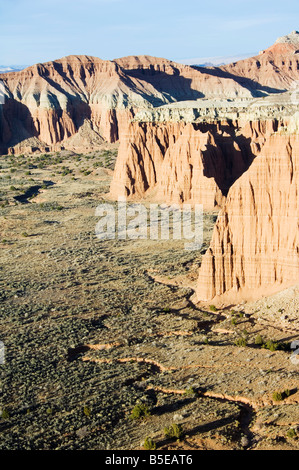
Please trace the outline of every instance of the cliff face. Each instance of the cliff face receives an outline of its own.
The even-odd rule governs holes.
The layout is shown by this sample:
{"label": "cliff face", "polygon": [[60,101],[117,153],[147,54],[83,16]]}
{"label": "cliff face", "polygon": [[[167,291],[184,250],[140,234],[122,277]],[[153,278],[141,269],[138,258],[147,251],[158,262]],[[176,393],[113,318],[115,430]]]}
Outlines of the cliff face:
{"label": "cliff face", "polygon": [[121,194],[130,199],[147,198],[152,201],[172,203],[202,203],[205,211],[221,207],[214,230],[212,241],[201,265],[196,293],[198,300],[209,301],[235,302],[239,299],[255,299],[267,293],[271,293],[299,282],[299,147],[298,120],[296,114],[288,119],[247,121],[221,121],[196,123],[174,122],[134,122],[129,125],[121,141],[118,158],[111,187],[111,195],[115,198]]}
{"label": "cliff face", "polygon": [[86,56],[70,56],[60,60],[43,64],[38,64],[16,73],[2,74],[1,79],[4,85],[5,93],[5,103],[2,107],[0,134],[2,147],[15,147],[36,141],[40,148],[48,146],[54,148],[57,143],[69,143],[68,139],[78,133],[82,126],[89,127],[89,142],[92,149],[91,142],[106,140],[113,143],[119,138],[118,124],[124,119],[132,117],[132,108],[124,105],[126,89],[122,72],[116,63]]}
{"label": "cliff face", "polygon": [[296,43],[277,44],[275,50],[269,50],[259,57],[241,61],[226,68],[203,68],[191,67],[164,59],[147,56],[134,56],[108,61],[88,56],[70,56],[50,62],[35,65],[21,71],[1,74],[1,80],[4,86],[5,102],[0,111],[0,151],[32,151],[36,147],[43,151],[47,148],[58,151],[63,146],[76,151],[79,138],[83,136],[82,150],[90,150],[104,141],[113,142],[118,141],[124,125],[139,112],[147,113],[159,109],[158,114],[167,116],[167,105],[189,101],[224,100],[228,103],[234,100],[244,100],[245,105],[251,98],[290,89],[295,81],[299,79]]}
{"label": "cliff face", "polygon": [[299,136],[274,134],[268,138],[263,148],[250,167],[230,188],[226,202],[218,217],[210,246],[203,259],[199,274],[197,296],[201,300],[217,299],[236,302],[236,299],[254,299],[262,295],[269,294],[299,282],[299,223],[298,219],[299,209]]}
{"label": "cliff face", "polygon": [[239,83],[246,84],[253,89],[259,90],[261,93],[276,92],[287,90],[293,86],[294,81],[298,81],[299,59],[299,34],[296,30],[290,34],[280,38],[271,46],[263,51],[257,56],[224,66],[219,68],[224,72],[222,76],[232,77],[236,76]]}
{"label": "cliff face", "polygon": [[0,145],[3,152],[10,147],[17,151],[23,146],[38,145],[42,151],[46,146],[52,149],[59,148],[59,144],[73,149],[74,139],[68,140],[77,134],[84,125],[86,139],[89,127],[90,150],[96,143],[105,140],[112,143],[118,140],[121,132],[122,125],[132,118],[137,110],[148,109],[180,100],[196,100],[206,95],[233,97],[239,96],[250,97],[252,93],[232,79],[220,79],[211,75],[171,61],[145,56],[124,58],[113,61],[105,61],[91,56],[69,56],[62,59],[42,64],[38,64],[21,71],[1,74],[1,78],[5,92],[5,105],[1,106],[0,121]]}
{"label": "cliff face", "polygon": [[231,185],[249,166],[263,145],[268,135],[276,129],[278,124],[274,121],[260,122],[224,121],[206,123],[187,123],[183,122],[155,123],[136,122],[130,123],[122,137],[110,192],[112,197],[116,198],[121,195],[131,198],[149,197],[158,201],[170,203],[202,203],[206,211],[222,205],[225,197]]}

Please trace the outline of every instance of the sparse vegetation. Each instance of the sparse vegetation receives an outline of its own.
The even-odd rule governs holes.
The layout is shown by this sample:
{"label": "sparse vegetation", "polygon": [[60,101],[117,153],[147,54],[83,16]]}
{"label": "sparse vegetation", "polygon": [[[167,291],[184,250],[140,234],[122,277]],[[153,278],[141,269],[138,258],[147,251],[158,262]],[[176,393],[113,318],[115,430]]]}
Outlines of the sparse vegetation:
{"label": "sparse vegetation", "polygon": [[88,406],[84,406],[83,411],[86,416],[89,417],[91,416],[91,410]]}
{"label": "sparse vegetation", "polygon": [[156,450],[156,446],[157,447],[155,442],[149,437],[147,437],[144,442],[143,446],[145,450]]}
{"label": "sparse vegetation", "polygon": [[273,400],[276,401],[281,401],[290,396],[291,393],[289,389],[287,389],[281,392],[279,391],[275,391],[272,396]]}
{"label": "sparse vegetation", "polygon": [[210,305],[209,307],[210,311],[215,312],[219,311],[218,310],[215,305]]}
{"label": "sparse vegetation", "polygon": [[268,340],[262,344],[262,347],[271,351],[277,351],[275,350],[279,349],[279,344],[276,342],[272,340]]}
{"label": "sparse vegetation", "polygon": [[10,414],[7,409],[3,409],[2,411],[1,418],[4,419],[8,419],[10,416]]}
{"label": "sparse vegetation", "polygon": [[[186,304],[186,290],[149,281],[139,273],[155,271],[163,273],[164,278],[181,275],[186,266],[193,266],[191,254],[175,249],[145,251],[141,245],[135,251],[136,245],[91,241],[95,225],[94,206],[108,188],[105,175],[111,176],[111,172],[95,170],[108,165],[109,160],[101,153],[68,156],[63,152],[36,159],[38,154],[1,160],[2,172],[0,195],[2,228],[1,293],[1,326],[8,340],[7,359],[3,372],[4,381],[3,400],[9,411],[0,416],[2,430],[0,447],[10,449],[18,445],[27,448],[117,448],[143,448],[154,452],[164,438],[166,448],[184,448],[185,442],[176,444],[175,439],[183,439],[188,432],[205,443],[219,440],[230,448],[240,448],[239,406],[228,397],[220,400],[209,397],[207,392],[230,395],[232,390],[240,390],[245,399],[259,400],[260,394],[278,388],[281,400],[264,410],[260,408],[253,414],[263,423],[280,408],[292,407],[285,398],[293,393],[294,369],[286,354],[271,354],[258,348],[269,343],[273,329],[256,323],[255,312],[251,322],[242,320],[241,305],[230,311],[207,307],[205,312],[190,302]],[[262,443],[269,429],[274,443],[277,435],[289,440],[288,445],[295,447],[298,443],[296,431],[278,423],[274,430],[268,425],[265,432],[258,433]],[[109,344],[113,336],[121,345],[109,349],[91,349],[84,352],[85,345]],[[15,205],[14,198],[37,186],[40,192],[29,195],[27,203]],[[277,344],[277,350],[287,350],[278,333],[271,341]],[[256,349],[247,352],[235,348],[254,345],[256,340]],[[69,348],[79,349],[69,360],[66,353]],[[244,370],[248,380],[248,388],[240,377],[244,377]],[[84,172],[94,170],[91,177],[85,178]],[[238,326],[229,328],[232,317]],[[11,166],[19,170],[9,176]],[[236,429],[230,424],[236,415]],[[239,355],[230,363],[230,355]],[[111,156],[109,169],[114,163]],[[93,177],[101,172],[101,178]]]}
{"label": "sparse vegetation", "polygon": [[247,345],[247,339],[245,337],[241,337],[235,340],[235,345],[241,347],[246,347]]}
{"label": "sparse vegetation", "polygon": [[258,334],[255,339],[255,343],[256,345],[261,346],[264,344],[264,340],[262,336],[259,334]]}
{"label": "sparse vegetation", "polygon": [[181,425],[179,424],[174,423],[169,426],[164,428],[164,433],[167,438],[173,439],[173,438],[177,439],[181,439],[183,435],[183,430]]}
{"label": "sparse vegetation", "polygon": [[195,389],[192,387],[188,387],[185,391],[185,395],[188,396],[194,396],[196,393]]}
{"label": "sparse vegetation", "polygon": [[297,437],[297,433],[295,429],[294,428],[290,428],[287,432],[287,437],[293,439]]}
{"label": "sparse vegetation", "polygon": [[147,405],[145,404],[136,404],[133,409],[131,413],[130,418],[134,420],[135,419],[139,419],[147,417],[151,414],[149,409]]}

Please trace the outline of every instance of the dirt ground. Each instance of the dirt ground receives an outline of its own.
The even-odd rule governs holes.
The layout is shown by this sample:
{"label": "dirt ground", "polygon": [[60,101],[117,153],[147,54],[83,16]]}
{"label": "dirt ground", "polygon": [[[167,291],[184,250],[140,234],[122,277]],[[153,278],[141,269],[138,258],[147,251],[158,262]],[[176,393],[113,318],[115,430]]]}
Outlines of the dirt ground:
{"label": "dirt ground", "polygon": [[254,303],[237,305],[218,310],[214,305],[196,305],[192,302],[193,288],[202,255],[208,247],[217,213],[204,213],[204,242],[200,251],[184,250],[184,240],[119,239],[99,240],[95,234],[97,206],[102,203],[116,204],[107,199],[117,148],[112,145],[84,156],[62,151],[56,154],[0,157],[0,284],[0,341],[4,342],[5,362],[0,364],[1,380],[0,449],[113,449],[118,450],[141,449],[147,444],[150,448],[199,450],[203,449],[290,450],[299,448],[298,365],[291,345],[299,336],[298,286]]}

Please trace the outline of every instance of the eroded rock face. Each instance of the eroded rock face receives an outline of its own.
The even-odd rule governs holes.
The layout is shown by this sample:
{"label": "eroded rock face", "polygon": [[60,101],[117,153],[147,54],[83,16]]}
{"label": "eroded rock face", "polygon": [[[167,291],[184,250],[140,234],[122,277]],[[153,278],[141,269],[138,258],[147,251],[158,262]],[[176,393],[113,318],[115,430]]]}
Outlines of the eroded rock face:
{"label": "eroded rock face", "polygon": [[118,141],[121,131],[122,123],[132,118],[137,110],[148,109],[175,101],[186,100],[196,100],[206,95],[233,97],[239,96],[250,97],[251,93],[231,78],[218,79],[207,73],[168,60],[145,56],[123,58],[115,61],[105,61],[95,57],[85,56],[68,56],[56,61],[35,65],[21,71],[1,75],[5,93],[5,105],[1,108],[0,139],[1,150],[10,147],[19,147],[22,142],[37,139],[41,148],[48,146],[54,149],[57,143],[70,145],[70,140],[86,122],[90,122],[90,147],[92,148],[97,136],[109,142]]}
{"label": "eroded rock face", "polygon": [[111,195],[115,198],[122,195],[130,199],[147,198],[152,201],[171,203],[202,203],[205,211],[221,207],[211,244],[203,259],[199,274],[197,298],[205,301],[216,300],[226,302],[258,298],[266,293],[271,293],[299,282],[299,228],[298,224],[299,164],[299,146],[298,121],[296,113],[292,118],[279,120],[253,121],[219,121],[207,123],[187,123],[182,122],[162,123],[132,122],[121,140],[118,158],[111,187]]}
{"label": "eroded rock face", "polygon": [[268,138],[259,155],[255,158],[250,167],[231,187],[225,204],[218,216],[211,244],[203,259],[199,274],[197,296],[199,300],[219,299],[227,302],[238,299],[253,299],[299,283],[299,224],[298,220],[299,208],[299,135],[291,135],[273,134]]}
{"label": "eroded rock face", "polygon": [[290,89],[299,78],[298,72],[299,68],[299,33],[294,30],[291,34],[281,37],[271,46],[263,51],[257,56],[224,66],[219,68],[224,72],[224,76],[228,76],[235,75],[240,78],[247,79],[243,84],[256,89],[260,94],[272,92],[278,92]]}
{"label": "eroded rock face", "polygon": [[57,61],[35,65],[19,72],[1,75],[5,90],[5,103],[2,108],[1,128],[0,139],[3,147],[18,147],[22,142],[34,138],[38,140],[41,147],[50,146],[54,149],[56,144],[66,142],[68,145],[68,139],[78,133],[79,129],[83,126],[87,127],[86,122],[90,122],[90,149],[96,137],[112,142],[118,141],[118,121],[131,115],[131,107],[123,107],[124,95],[122,87],[123,76],[119,66],[115,63],[87,56],[69,56]]}
{"label": "eroded rock face", "polygon": [[[84,139],[88,142],[87,127],[89,122],[90,134],[90,150],[102,139],[111,143],[119,140],[123,125],[140,111],[146,113],[174,103],[181,102],[224,99],[228,103],[232,100],[244,100],[245,107],[247,100],[269,93],[273,94],[286,89],[290,89],[295,81],[299,80],[296,37],[288,42],[276,44],[260,56],[233,64],[224,68],[198,68],[175,63],[166,59],[147,56],[132,56],[109,61],[89,56],[70,56],[50,62],[35,65],[21,71],[1,74],[6,100],[0,115],[0,143],[1,153],[10,149],[18,151],[24,145],[28,147],[36,145],[42,150],[49,146],[51,150],[59,150],[60,146],[67,146],[74,151],[74,139],[70,139],[84,126]],[[158,115],[171,118],[171,113],[166,109],[160,109]],[[188,122],[195,118],[194,110],[189,110]],[[217,110],[210,110],[211,116],[217,118]]]}
{"label": "eroded rock face", "polygon": [[122,136],[120,144],[119,153],[111,186],[111,196],[116,199],[120,195],[131,199],[145,197],[168,203],[180,203],[203,204],[205,210],[210,210],[222,206],[225,197],[231,185],[249,166],[264,144],[267,137],[277,126],[276,121],[259,122],[246,122],[238,121],[232,122],[223,120],[209,123],[186,123],[182,122],[156,123],[133,122],[128,125],[127,130]]}

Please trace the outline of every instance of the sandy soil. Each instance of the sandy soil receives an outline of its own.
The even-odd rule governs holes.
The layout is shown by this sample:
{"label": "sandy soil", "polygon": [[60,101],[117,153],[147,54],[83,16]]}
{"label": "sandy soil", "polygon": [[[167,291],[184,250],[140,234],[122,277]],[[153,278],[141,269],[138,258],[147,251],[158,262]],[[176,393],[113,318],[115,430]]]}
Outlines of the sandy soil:
{"label": "sandy soil", "polygon": [[[1,294],[0,339],[5,344],[5,363],[0,366],[2,388],[0,430],[0,449],[143,449],[145,439],[150,436],[158,449],[299,449],[298,365],[292,356],[291,342],[299,338],[298,315],[298,286],[251,304],[234,305],[220,310],[211,305],[195,305],[192,301],[193,289],[202,255],[208,246],[215,220],[216,213],[204,214],[204,243],[200,252],[184,250],[184,240],[99,240],[95,234],[97,205],[106,201],[117,149],[111,146],[93,154],[77,155],[66,152],[42,158],[38,155],[0,159],[1,252],[0,271]],[[164,431],[175,423],[180,426],[172,437]]]}

